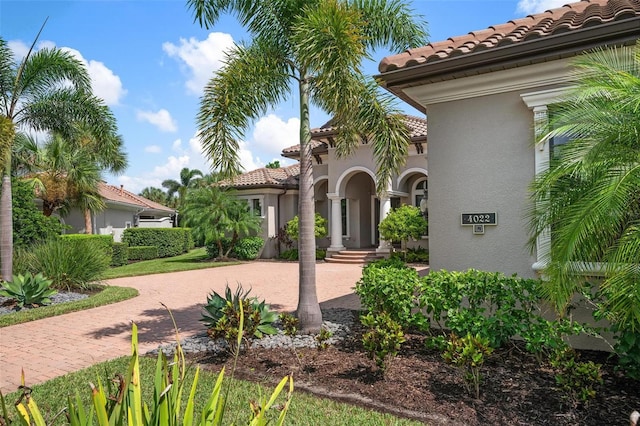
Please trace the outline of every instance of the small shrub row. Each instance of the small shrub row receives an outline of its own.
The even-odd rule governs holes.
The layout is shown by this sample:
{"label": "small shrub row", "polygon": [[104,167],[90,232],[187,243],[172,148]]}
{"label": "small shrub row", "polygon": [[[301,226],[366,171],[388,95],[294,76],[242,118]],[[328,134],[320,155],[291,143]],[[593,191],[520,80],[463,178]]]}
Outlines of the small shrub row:
{"label": "small shrub row", "polygon": [[149,260],[154,259],[159,257],[159,252],[158,247],[154,246],[135,246],[133,247],[128,247],[127,254],[128,260],[132,261]]}
{"label": "small shrub row", "polygon": [[[289,249],[282,252],[279,256],[280,259],[286,260],[295,261],[299,260],[299,256],[298,249]],[[315,256],[316,260],[321,260],[325,259],[326,255],[326,250],[322,249],[316,249]]]}
{"label": "small shrub row", "polygon": [[194,246],[193,239],[190,229],[186,228],[128,228],[123,231],[122,242],[126,244],[130,247],[151,246],[157,247],[158,253],[157,257],[169,257],[176,256],[189,251]]}
{"label": "small shrub row", "polygon": [[229,258],[236,258],[240,260],[253,260],[257,259],[264,245],[264,239],[255,236],[242,238],[233,243],[232,239],[225,237],[220,240],[222,247],[222,255],[220,252],[220,247],[217,241],[208,241],[205,247],[208,257],[214,259],[222,257],[227,253]]}
{"label": "small shrub row", "polygon": [[127,264],[129,259],[128,252],[128,247],[125,243],[119,242],[114,242],[112,248],[113,252],[110,266],[115,267],[122,266]]}

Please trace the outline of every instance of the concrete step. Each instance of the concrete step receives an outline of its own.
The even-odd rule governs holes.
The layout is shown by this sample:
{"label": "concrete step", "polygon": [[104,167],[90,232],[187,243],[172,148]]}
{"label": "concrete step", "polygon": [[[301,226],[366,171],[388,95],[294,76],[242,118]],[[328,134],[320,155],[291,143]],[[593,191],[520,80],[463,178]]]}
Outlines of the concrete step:
{"label": "concrete step", "polygon": [[343,250],[325,259],[325,261],[332,263],[364,264],[376,260],[385,258],[383,257],[385,256],[377,254],[375,250]]}

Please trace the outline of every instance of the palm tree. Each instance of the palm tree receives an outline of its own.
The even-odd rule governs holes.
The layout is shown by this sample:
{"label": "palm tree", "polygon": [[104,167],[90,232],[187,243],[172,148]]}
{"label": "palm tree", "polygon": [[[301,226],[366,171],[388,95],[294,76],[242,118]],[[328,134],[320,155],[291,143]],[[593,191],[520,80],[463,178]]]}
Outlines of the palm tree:
{"label": "palm tree", "polygon": [[82,63],[67,52],[54,48],[45,48],[34,52],[34,46],[40,34],[39,32],[26,56],[18,64],[6,41],[0,37],[0,157],[3,161],[2,166],[2,194],[0,198],[0,248],[1,274],[4,279],[11,279],[13,268],[12,203],[11,195],[12,149],[16,129],[44,131],[55,131],[63,137],[72,137],[77,130],[78,123],[84,123],[98,141],[115,136],[117,132],[116,122],[111,112],[101,99],[95,97],[91,92],[90,78]]}
{"label": "palm tree", "polygon": [[155,187],[145,187],[139,194],[139,195],[157,203],[165,205],[167,202],[167,195],[163,189]]}
{"label": "palm tree", "polygon": [[216,24],[222,13],[235,14],[253,38],[250,44],[238,45],[227,54],[225,67],[218,72],[206,86],[197,120],[204,151],[224,179],[240,172],[239,143],[249,125],[272,106],[287,98],[297,87],[300,111],[300,169],[299,200],[300,232],[299,251],[300,259],[299,298],[297,313],[302,331],[314,331],[321,327],[322,317],[316,294],[315,281],[314,199],[310,137],[309,107],[312,102],[334,116],[334,125],[339,131],[336,150],[339,155],[348,155],[356,148],[362,134],[371,136],[378,168],[378,192],[385,190],[392,174],[396,173],[404,161],[407,151],[408,132],[399,114],[392,107],[392,97],[380,95],[376,82],[367,80],[362,72],[362,60],[370,58],[369,52],[375,48],[386,47],[398,51],[425,44],[426,32],[413,11],[399,0],[186,0],[200,25],[208,28]]}
{"label": "palm tree", "polygon": [[170,198],[177,193],[179,200],[184,200],[187,190],[195,186],[199,179],[203,177],[203,173],[197,169],[191,169],[184,167],[180,173],[180,181],[169,179],[163,181],[162,186],[167,189],[167,197]]}
{"label": "palm tree", "polygon": [[571,140],[555,150],[549,169],[535,180],[533,187],[533,207],[530,214],[531,244],[547,229],[551,233],[550,260],[545,272],[546,293],[560,314],[565,313],[571,299],[584,281],[583,270],[599,265],[605,276],[601,288],[606,296],[603,307],[613,322],[625,329],[640,330],[640,195],[640,42],[634,46],[602,49],[579,58],[575,63],[575,88],[567,99],[552,110],[551,131],[545,138],[562,136]]}

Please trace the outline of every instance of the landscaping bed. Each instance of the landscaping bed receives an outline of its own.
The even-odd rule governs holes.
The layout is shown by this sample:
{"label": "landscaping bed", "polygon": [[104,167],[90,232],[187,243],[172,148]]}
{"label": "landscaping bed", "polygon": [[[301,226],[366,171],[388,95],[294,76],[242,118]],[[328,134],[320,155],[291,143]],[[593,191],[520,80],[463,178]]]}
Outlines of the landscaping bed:
{"label": "landscaping bed", "polygon": [[[556,385],[553,368],[540,363],[516,343],[511,343],[491,354],[482,369],[481,397],[477,400],[467,391],[461,372],[444,361],[439,351],[425,349],[423,334],[409,334],[397,357],[389,361],[387,371],[383,375],[366,353],[361,343],[362,329],[355,320],[349,337],[323,351],[306,348],[297,349],[300,363],[292,350],[287,348],[264,349],[255,348],[241,354],[237,364],[236,377],[273,385],[288,373],[293,373],[297,392],[307,392],[435,425],[628,425],[630,413],[640,407],[640,382],[625,378],[614,370],[615,362],[608,353],[592,351],[579,351],[580,360],[602,363],[603,384],[596,388],[596,397],[587,404],[573,404]],[[200,353],[189,355],[190,360],[216,372],[225,364],[231,372],[233,359],[225,354]]]}

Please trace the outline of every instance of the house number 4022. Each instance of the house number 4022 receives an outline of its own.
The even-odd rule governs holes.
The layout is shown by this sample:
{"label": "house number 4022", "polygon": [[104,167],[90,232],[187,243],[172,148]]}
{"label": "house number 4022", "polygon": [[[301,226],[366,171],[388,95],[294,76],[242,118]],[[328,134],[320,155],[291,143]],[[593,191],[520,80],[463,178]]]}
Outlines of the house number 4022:
{"label": "house number 4022", "polygon": [[461,225],[474,225],[478,224],[491,225],[497,225],[497,215],[494,211],[494,213],[461,213]]}

